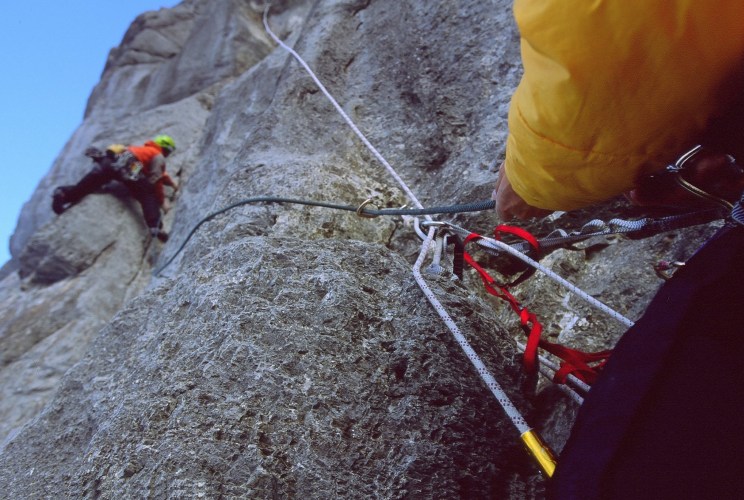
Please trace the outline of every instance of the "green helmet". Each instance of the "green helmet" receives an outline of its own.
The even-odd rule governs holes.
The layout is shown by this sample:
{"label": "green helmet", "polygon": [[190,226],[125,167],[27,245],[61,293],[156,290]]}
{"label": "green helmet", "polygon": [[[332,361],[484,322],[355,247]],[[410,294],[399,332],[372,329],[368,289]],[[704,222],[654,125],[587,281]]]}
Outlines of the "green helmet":
{"label": "green helmet", "polygon": [[167,149],[172,152],[176,149],[175,140],[174,142],[173,138],[167,135],[158,135],[152,140],[164,149]]}

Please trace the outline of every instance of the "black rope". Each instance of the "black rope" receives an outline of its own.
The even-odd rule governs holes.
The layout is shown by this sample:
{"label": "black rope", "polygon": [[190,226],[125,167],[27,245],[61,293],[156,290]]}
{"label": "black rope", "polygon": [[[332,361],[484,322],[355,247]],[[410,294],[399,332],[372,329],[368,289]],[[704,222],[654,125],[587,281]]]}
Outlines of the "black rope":
{"label": "black rope", "polygon": [[[153,273],[158,277],[162,271],[169,266],[182,251],[195,232],[205,223],[219,215],[241,206],[256,203],[286,203],[326,208],[353,212],[361,217],[394,216],[411,216],[449,214],[483,211],[495,208],[494,200],[488,200],[466,204],[434,207],[418,209],[412,208],[394,208],[376,209],[365,203],[360,207],[356,206],[272,196],[258,196],[244,199],[227,206],[204,217],[194,226],[180,246],[167,262]],[[593,236],[622,233],[631,238],[644,238],[658,233],[709,222],[721,218],[720,209],[709,210],[654,219],[643,219],[637,222],[639,227],[635,229],[607,229],[581,234],[574,233],[561,237],[550,237],[539,240],[540,246],[543,250],[587,239]],[[521,251],[528,251],[527,243],[515,243],[510,246]]]}
{"label": "black rope", "polygon": [[406,215],[412,216],[474,212],[493,209],[496,203],[492,200],[488,200],[469,204],[433,207],[419,209],[397,208],[376,209],[370,208],[368,204],[361,207],[308,200],[271,196],[258,196],[244,199],[227,206],[204,217],[194,226],[180,246],[164,265],[159,268],[153,274],[158,277],[162,271],[171,264],[180,253],[200,226],[217,216],[236,208],[244,205],[263,202],[268,203],[286,203],[320,207],[353,212],[362,217],[368,217]]}
{"label": "black rope", "polygon": [[476,202],[468,204],[434,207],[418,209],[408,209],[404,208],[396,209],[367,209],[366,207],[361,211],[360,215],[382,216],[393,215],[407,215],[411,216],[422,215],[449,214],[483,211],[495,208],[495,200],[484,200],[486,201]]}

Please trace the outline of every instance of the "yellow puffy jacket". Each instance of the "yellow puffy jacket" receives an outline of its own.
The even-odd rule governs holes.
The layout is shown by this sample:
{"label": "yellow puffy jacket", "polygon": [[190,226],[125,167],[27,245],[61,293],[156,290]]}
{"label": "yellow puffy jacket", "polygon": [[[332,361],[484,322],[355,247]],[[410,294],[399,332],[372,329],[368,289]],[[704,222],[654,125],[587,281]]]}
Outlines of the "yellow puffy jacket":
{"label": "yellow puffy jacket", "polygon": [[605,200],[631,188],[637,178],[667,165],[696,142],[696,138],[736,92],[744,92],[739,78],[744,67],[744,0],[514,0],[514,13],[520,32],[524,75],[511,101],[505,167],[506,174],[515,191],[531,206],[555,210],[571,210]]}

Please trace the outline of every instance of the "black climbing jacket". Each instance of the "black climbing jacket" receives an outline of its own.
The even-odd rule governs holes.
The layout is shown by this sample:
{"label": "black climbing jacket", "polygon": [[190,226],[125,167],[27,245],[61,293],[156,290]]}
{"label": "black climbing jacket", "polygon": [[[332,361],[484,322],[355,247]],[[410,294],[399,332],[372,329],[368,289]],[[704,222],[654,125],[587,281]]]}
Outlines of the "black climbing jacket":
{"label": "black climbing jacket", "polygon": [[744,439],[744,304],[740,287],[744,284],[744,227],[725,228],[702,247],[659,291],[643,316],[619,341],[608,363],[583,404],[549,486],[549,499],[666,499],[737,498],[744,492],[744,477],[741,461]]}

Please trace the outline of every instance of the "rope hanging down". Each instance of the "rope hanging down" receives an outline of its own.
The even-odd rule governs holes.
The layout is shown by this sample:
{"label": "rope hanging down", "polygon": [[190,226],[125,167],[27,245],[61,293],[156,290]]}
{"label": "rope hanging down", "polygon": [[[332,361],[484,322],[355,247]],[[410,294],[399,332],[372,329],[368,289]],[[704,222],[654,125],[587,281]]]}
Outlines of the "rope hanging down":
{"label": "rope hanging down", "polygon": [[434,236],[435,228],[431,227],[423,244],[417,260],[412,269],[414,278],[428,300],[447,327],[478,373],[519,433],[524,444],[547,477],[552,477],[556,466],[556,460],[550,448],[545,445],[538,434],[528,425],[524,418],[495,378],[488,369],[462,333],[457,325],[425,281],[421,273],[421,268]]}
{"label": "rope hanging down", "polygon": [[374,155],[396,181],[417,208],[423,208],[423,206],[396,171],[370,142],[346,113],[299,54],[277,37],[271,29],[268,23],[268,13],[271,6],[271,2],[267,3],[263,16],[263,23],[267,32],[276,43],[295,58],[299,64],[303,67],[318,87],[369,151]]}

